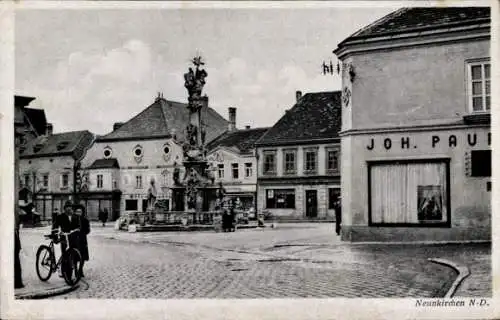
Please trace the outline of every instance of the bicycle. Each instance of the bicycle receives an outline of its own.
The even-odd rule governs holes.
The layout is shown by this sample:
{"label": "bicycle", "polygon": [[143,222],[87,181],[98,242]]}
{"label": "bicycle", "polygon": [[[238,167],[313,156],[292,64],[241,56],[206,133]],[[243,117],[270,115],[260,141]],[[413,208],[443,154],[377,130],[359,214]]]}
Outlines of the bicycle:
{"label": "bicycle", "polygon": [[[50,239],[51,241],[49,245],[40,245],[36,254],[36,269],[38,277],[42,281],[47,281],[55,271],[61,268],[61,272],[66,283],[71,286],[77,284],[81,278],[82,270],[82,258],[78,249],[71,247],[71,243],[69,240],[69,235],[74,232],[79,231],[79,229],[75,229],[68,233],[62,232],[55,234],[44,235],[44,239]],[[67,247],[56,262],[54,244],[60,243],[59,235],[64,237],[66,241]],[[47,272],[47,275],[44,275],[43,271]]]}

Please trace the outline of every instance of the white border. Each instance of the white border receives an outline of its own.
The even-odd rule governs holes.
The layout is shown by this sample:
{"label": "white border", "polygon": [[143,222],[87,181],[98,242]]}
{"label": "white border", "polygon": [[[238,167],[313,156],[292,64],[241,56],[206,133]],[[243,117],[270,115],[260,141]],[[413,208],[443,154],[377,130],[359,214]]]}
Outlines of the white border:
{"label": "white border", "polygon": [[[13,263],[12,259],[13,219],[13,199],[14,179],[12,179],[13,163],[13,107],[14,43],[14,9],[101,9],[105,8],[150,9],[182,9],[245,8],[289,8],[358,7],[397,7],[414,5],[423,6],[463,6],[492,5],[492,88],[500,88],[498,62],[499,2],[493,1],[425,1],[404,2],[388,1],[348,2],[208,2],[93,2],[31,1],[0,3],[0,117],[0,155],[2,163],[0,167],[1,231],[0,233],[2,286],[1,284],[1,319],[150,319],[206,319],[210,318],[229,319],[393,319],[409,318],[430,319],[455,319],[500,318],[500,310],[493,301],[499,298],[490,299],[490,307],[474,309],[466,308],[415,308],[415,299],[310,299],[208,300],[67,300],[45,301],[13,301]],[[499,123],[498,116],[500,94],[498,89],[492,93],[492,110],[493,152],[494,164],[499,157],[496,146]],[[493,288],[496,294],[499,290],[499,280],[498,255],[492,254],[493,274],[497,275]],[[492,226],[496,225],[500,198],[493,196],[493,217]],[[496,252],[500,234],[493,228],[493,252]],[[494,165],[492,182],[500,172]],[[499,189],[495,182],[491,194],[496,195]],[[332,42],[332,49],[337,45]]]}

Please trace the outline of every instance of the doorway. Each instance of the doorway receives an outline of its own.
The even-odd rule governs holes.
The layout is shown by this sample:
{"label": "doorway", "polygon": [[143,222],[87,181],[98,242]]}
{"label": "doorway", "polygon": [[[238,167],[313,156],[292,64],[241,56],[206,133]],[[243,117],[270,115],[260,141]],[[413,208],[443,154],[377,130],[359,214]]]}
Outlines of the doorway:
{"label": "doorway", "polygon": [[306,201],[306,217],[313,218],[317,217],[317,190],[307,190],[305,191]]}

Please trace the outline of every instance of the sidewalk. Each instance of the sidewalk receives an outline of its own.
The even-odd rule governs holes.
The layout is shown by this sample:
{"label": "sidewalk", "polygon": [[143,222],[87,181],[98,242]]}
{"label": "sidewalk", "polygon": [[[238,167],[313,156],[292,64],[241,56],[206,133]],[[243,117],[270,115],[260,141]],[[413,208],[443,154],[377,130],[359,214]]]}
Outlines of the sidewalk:
{"label": "sidewalk", "polygon": [[[36,252],[37,248],[22,248],[20,255],[22,270],[22,275],[23,283],[25,287],[20,289],[15,289],[15,299],[42,299],[70,292],[77,289],[79,286],[78,284],[72,287],[67,285],[63,278],[60,278],[57,273],[51,275],[50,279],[43,283],[38,277],[36,271]],[[33,234],[26,234],[25,232],[21,232],[21,243],[24,243],[23,239],[27,237],[33,236]],[[59,252],[56,248],[56,256]],[[42,244],[41,239],[39,244]]]}

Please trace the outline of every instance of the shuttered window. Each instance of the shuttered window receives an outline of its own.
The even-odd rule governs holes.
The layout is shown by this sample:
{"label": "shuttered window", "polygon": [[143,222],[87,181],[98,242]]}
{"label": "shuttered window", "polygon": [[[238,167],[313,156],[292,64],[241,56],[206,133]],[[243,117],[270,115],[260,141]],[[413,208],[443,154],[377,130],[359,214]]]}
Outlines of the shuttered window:
{"label": "shuttered window", "polygon": [[449,208],[447,207],[448,201],[446,163],[442,162],[434,163],[415,163],[379,164],[370,166],[371,222],[375,224],[411,224],[434,223],[446,223]]}

